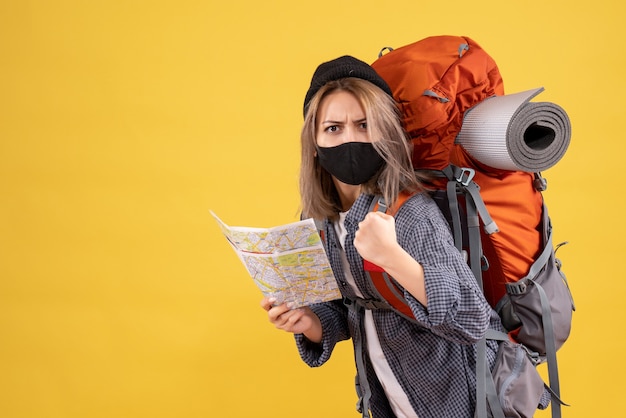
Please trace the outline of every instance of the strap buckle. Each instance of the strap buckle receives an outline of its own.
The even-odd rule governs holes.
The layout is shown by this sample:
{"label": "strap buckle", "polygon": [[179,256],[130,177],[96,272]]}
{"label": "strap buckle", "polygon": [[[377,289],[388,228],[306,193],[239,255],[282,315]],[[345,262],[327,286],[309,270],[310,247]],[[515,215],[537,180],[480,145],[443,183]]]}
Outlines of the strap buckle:
{"label": "strap buckle", "polygon": [[467,185],[471,182],[475,175],[475,170],[471,168],[464,167],[460,167],[459,169],[458,167],[458,173],[454,173],[456,174],[456,176],[455,180],[459,183],[464,186],[469,186]]}
{"label": "strap buckle", "polygon": [[350,298],[343,296],[343,304],[349,307],[354,306],[370,310],[385,309],[391,309],[391,305],[388,302],[375,299],[366,299],[358,297]]}
{"label": "strap buckle", "polygon": [[526,280],[519,280],[519,281],[511,283],[507,283],[505,284],[506,290],[509,295],[521,295],[527,292],[528,286]]}
{"label": "strap buckle", "polygon": [[540,192],[547,190],[547,181],[546,179],[542,177],[540,172],[536,172],[534,176],[533,185],[536,190]]}

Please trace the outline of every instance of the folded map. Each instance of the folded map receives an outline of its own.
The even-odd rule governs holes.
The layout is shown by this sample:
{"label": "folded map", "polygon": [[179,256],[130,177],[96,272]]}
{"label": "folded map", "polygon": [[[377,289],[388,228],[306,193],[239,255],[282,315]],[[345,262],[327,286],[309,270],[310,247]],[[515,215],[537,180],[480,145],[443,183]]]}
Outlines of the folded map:
{"label": "folded map", "polygon": [[215,213],[211,212],[225,237],[239,257],[257,286],[266,297],[276,297],[278,303],[289,302],[293,308],[342,298],[314,221],[310,219],[270,228],[232,227],[225,224]]}

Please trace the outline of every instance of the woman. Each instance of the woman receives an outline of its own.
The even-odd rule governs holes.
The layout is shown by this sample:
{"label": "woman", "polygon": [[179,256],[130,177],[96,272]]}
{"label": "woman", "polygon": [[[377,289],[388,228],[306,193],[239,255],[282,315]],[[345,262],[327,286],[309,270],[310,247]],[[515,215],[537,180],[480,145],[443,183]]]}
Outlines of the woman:
{"label": "woman", "polygon": [[[498,329],[499,320],[484,298],[462,255],[454,246],[448,226],[437,206],[425,192],[411,165],[411,149],[401,126],[399,113],[388,86],[369,65],[352,57],[345,56],[320,65],[315,72],[304,102],[305,120],[302,132],[302,159],[300,183],[303,212],[306,216],[324,220],[325,247],[344,300],[376,299],[377,295],[367,280],[363,265],[364,259],[382,268],[400,285],[415,317],[414,322],[390,309],[364,309],[361,303],[327,302],[293,310],[284,304],[275,306],[275,299],[264,299],[261,303],[275,327],[294,334],[301,357],[310,366],[320,366],[329,359],[336,343],[351,338],[355,349],[362,416],[385,417],[472,417],[474,413],[476,382],[476,342],[481,339],[490,325]],[[402,190],[413,194],[400,208],[395,217],[369,210],[376,195],[382,196],[386,202],[395,202]],[[497,345],[488,341],[489,366],[493,365]]]}

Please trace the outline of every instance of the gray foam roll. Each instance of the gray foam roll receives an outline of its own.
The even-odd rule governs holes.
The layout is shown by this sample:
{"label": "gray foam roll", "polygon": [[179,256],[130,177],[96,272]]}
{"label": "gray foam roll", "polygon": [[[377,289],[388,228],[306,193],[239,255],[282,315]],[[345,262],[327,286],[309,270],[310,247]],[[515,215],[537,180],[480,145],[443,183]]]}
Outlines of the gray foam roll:
{"label": "gray foam roll", "polygon": [[547,102],[529,102],[532,98],[542,92],[543,87],[523,92],[489,98],[466,111],[461,129],[456,139],[456,143],[462,145],[470,155],[481,163],[497,169],[516,171],[538,172],[554,166],[564,155],[569,145],[571,136],[571,125],[567,114],[559,105]]}

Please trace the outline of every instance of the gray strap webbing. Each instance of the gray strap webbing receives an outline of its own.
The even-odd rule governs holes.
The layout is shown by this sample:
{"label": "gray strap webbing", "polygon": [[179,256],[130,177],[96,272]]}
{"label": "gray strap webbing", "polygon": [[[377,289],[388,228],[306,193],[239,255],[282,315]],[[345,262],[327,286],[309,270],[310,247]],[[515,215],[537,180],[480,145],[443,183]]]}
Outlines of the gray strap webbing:
{"label": "gray strap webbing", "polygon": [[385,213],[387,211],[388,207],[383,197],[381,196],[376,196],[372,201],[369,208],[368,212],[372,212],[376,206],[377,203],[378,205],[377,211]]}
{"label": "gray strap webbing", "polygon": [[476,410],[476,418],[487,418],[486,371],[487,371],[486,360],[486,338],[482,338],[477,344],[477,355],[476,378],[476,403],[477,401]]}
{"label": "gray strap webbing", "polygon": [[490,235],[499,231],[497,224],[493,221],[483,200],[480,194],[480,187],[472,180],[474,176],[474,170],[470,168],[460,168],[453,165],[450,165],[445,168],[442,171],[449,180],[455,180],[471,197],[474,201],[479,215],[483,222],[485,232]]}
{"label": "gray strap webbing", "polygon": [[481,290],[483,290],[482,271],[481,267],[482,247],[480,235],[480,223],[476,205],[473,198],[466,199],[467,220],[468,226],[468,235],[470,267],[476,279]]}
{"label": "gray strap webbing", "polygon": [[[370,404],[371,392],[367,378],[367,371],[365,366],[363,346],[363,339],[365,338],[361,321],[360,325],[357,328],[360,335],[355,339],[359,342],[355,346],[355,358],[357,370],[357,374],[355,379],[356,390],[359,397],[356,406],[357,411],[361,413],[363,418],[370,418],[369,408]],[[354,309],[357,313],[356,317],[362,317],[359,311],[363,309],[360,305],[353,303],[347,305],[349,309]]]}
{"label": "gray strap webbing", "polygon": [[503,332],[492,329],[487,329],[485,336],[486,339],[490,340],[505,341],[509,340],[509,338],[507,334]]}
{"label": "gray strap webbing", "polygon": [[477,210],[483,222],[485,232],[490,235],[499,231],[499,229],[495,221],[493,221],[479,192],[479,187],[476,183],[472,181],[466,185],[466,189],[469,193],[473,199],[476,205]]}
{"label": "gray strap webbing", "polygon": [[456,190],[456,182],[453,180],[449,180],[447,184],[447,193],[448,207],[450,212],[453,225],[452,226],[452,231],[455,245],[459,251],[462,251],[462,234],[461,221]]}
{"label": "gray strap webbing", "polygon": [[457,185],[460,185],[466,193],[466,215],[468,231],[469,259],[469,265],[482,291],[483,288],[482,277],[482,267],[481,263],[482,251],[480,233],[480,217],[485,225],[485,231],[489,233],[497,232],[497,227],[491,218],[485,205],[479,193],[479,188],[472,180],[474,174],[474,170],[465,168],[460,168],[450,165],[444,171],[449,180],[447,184],[447,196],[449,208],[452,219],[452,227],[455,245],[462,252],[462,231],[456,191]]}
{"label": "gray strap webbing", "polygon": [[[559,381],[557,360],[553,326],[551,315],[550,304],[546,293],[542,287],[537,283],[535,283],[540,297],[542,309],[542,319],[544,331],[544,336],[546,348],[546,354],[549,382],[551,391],[557,398],[553,400],[551,408],[553,418],[561,418],[560,382]],[[551,244],[551,240],[548,242]]]}
{"label": "gray strap webbing", "polygon": [[323,220],[315,219],[314,218],[314,222],[318,231],[318,233],[324,231],[324,229],[325,225]]}
{"label": "gray strap webbing", "polygon": [[462,57],[465,51],[469,50],[469,46],[467,43],[463,43],[459,45],[458,49],[458,53],[459,57]]}
{"label": "gray strap webbing", "polygon": [[550,260],[553,246],[552,233],[550,222],[544,204],[544,217],[543,221],[546,225],[547,237],[543,251],[531,266],[527,275],[518,282],[507,284],[507,292],[514,294],[525,293],[529,280],[536,286],[540,298],[542,314],[542,323],[544,335],[544,342],[546,350],[546,360],[548,371],[549,385],[548,389],[552,396],[552,403],[551,410],[553,418],[561,418],[561,405],[566,405],[560,398],[560,386],[556,353],[556,345],[554,337],[554,330],[549,299],[544,289],[534,279]]}
{"label": "gray strap webbing", "polygon": [[487,385],[486,390],[487,400],[489,404],[492,415],[495,418],[505,418],[505,416],[499,401],[497,391],[495,386],[495,382],[491,373],[487,369],[486,374],[486,383]]}
{"label": "gray strap webbing", "polygon": [[359,305],[362,308],[370,310],[374,310],[381,309],[391,310],[392,306],[387,302],[383,300],[371,299],[366,299],[357,297],[349,298],[344,296],[343,301],[346,306],[350,306],[348,305],[353,304]]}
{"label": "gray strap webbing", "polygon": [[[364,336],[363,330],[359,326],[359,331],[361,338],[356,339],[360,342],[355,346],[355,357],[357,369],[357,374],[355,378],[355,385],[358,398],[356,406],[357,411],[361,413],[363,418],[370,418],[369,408],[371,393],[367,379],[367,375],[365,366],[362,340]],[[372,303],[378,303],[383,304],[383,302],[362,299],[354,300],[344,298],[344,303],[349,309],[353,309],[357,311],[357,316],[359,316],[358,311],[364,308],[365,305],[373,307]],[[317,228],[320,232],[324,230],[324,222],[319,220],[314,220]],[[375,198],[370,210],[372,210],[376,200]],[[384,305],[389,306],[385,302]]]}
{"label": "gray strap webbing", "polygon": [[424,96],[434,97],[442,103],[446,103],[450,101],[448,98],[438,95],[438,94],[431,90],[425,90],[423,93]]}
{"label": "gray strap webbing", "polygon": [[555,401],[556,401],[561,405],[567,406],[571,406],[570,405],[562,401],[550,387],[549,385],[544,383],[544,386],[547,391],[551,394],[553,403]]}
{"label": "gray strap webbing", "polygon": [[367,378],[363,355],[363,344],[359,343],[357,346],[356,358],[357,368],[357,374],[356,378],[358,387],[357,391],[359,395],[359,399],[356,406],[357,411],[361,413],[363,418],[370,418],[369,407],[371,392]]}
{"label": "gray strap webbing", "polygon": [[527,275],[520,280],[534,280],[534,279],[544,267],[548,262],[551,255],[553,246],[552,234],[551,227],[548,230],[548,236],[543,250],[539,257],[535,261],[531,266]]}
{"label": "gray strap webbing", "polygon": [[534,175],[533,185],[536,190],[540,192],[547,190],[547,179],[543,178],[540,172],[535,172]]}
{"label": "gray strap webbing", "polygon": [[504,418],[505,416],[499,401],[497,392],[492,374],[487,366],[486,347],[486,343],[487,339],[503,341],[508,338],[506,334],[492,329],[488,329],[486,335],[477,343],[476,390],[476,418],[485,418],[489,417],[487,410],[487,403],[494,418]]}

